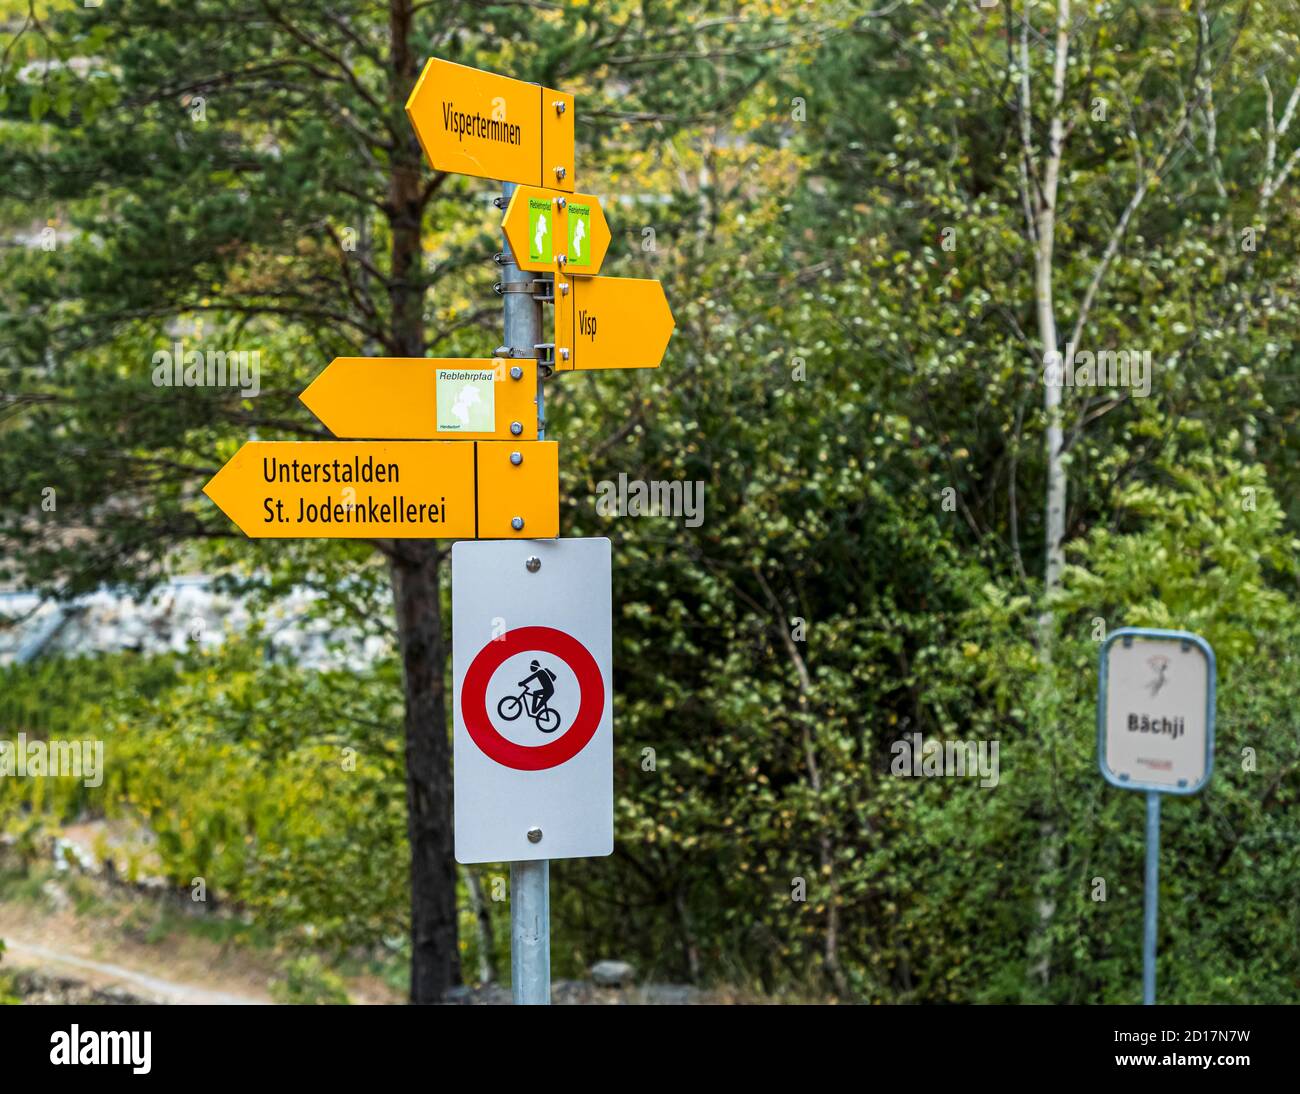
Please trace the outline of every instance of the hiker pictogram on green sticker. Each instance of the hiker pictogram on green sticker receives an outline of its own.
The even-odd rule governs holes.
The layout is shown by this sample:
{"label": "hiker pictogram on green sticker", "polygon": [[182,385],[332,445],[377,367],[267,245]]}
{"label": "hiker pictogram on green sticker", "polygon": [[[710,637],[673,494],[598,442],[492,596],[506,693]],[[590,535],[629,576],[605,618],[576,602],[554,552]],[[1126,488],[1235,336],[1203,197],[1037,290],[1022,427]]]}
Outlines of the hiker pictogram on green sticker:
{"label": "hiker pictogram on green sticker", "polygon": [[568,214],[568,265],[591,265],[590,218],[590,206],[570,203],[567,208]]}
{"label": "hiker pictogram on green sticker", "polygon": [[436,388],[437,432],[487,433],[495,430],[494,377],[492,370],[458,369],[438,369],[436,375]]}
{"label": "hiker pictogram on green sticker", "polygon": [[529,261],[551,262],[553,257],[552,202],[548,199],[529,199],[528,205],[529,223]]}

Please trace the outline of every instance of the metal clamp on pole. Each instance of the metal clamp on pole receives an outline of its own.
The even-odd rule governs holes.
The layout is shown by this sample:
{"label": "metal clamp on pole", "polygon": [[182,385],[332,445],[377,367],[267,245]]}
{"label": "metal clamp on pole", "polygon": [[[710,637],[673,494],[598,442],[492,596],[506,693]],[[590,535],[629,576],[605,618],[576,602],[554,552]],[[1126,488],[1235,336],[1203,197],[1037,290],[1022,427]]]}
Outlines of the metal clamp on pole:
{"label": "metal clamp on pole", "polygon": [[494,284],[493,288],[495,293],[500,296],[510,293],[533,293],[535,283],[530,281],[523,282],[512,282],[506,283],[498,282]]}
{"label": "metal clamp on pole", "polygon": [[549,375],[554,371],[555,361],[555,343],[538,343],[533,346],[533,355],[537,361],[540,370],[545,370],[545,374]]}
{"label": "metal clamp on pole", "polygon": [[492,260],[497,266],[505,266],[511,262],[510,256],[505,252],[499,252],[493,253]]}
{"label": "metal clamp on pole", "polygon": [[538,303],[554,303],[554,281],[552,276],[546,275],[540,275],[532,282],[533,296]]}

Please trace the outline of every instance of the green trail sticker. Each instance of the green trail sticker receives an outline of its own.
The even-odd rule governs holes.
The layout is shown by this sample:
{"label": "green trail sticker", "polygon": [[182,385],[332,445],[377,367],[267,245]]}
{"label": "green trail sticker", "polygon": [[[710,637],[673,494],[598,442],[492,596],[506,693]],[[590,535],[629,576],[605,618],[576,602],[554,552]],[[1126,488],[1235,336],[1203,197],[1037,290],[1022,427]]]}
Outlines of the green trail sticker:
{"label": "green trail sticker", "polygon": [[568,264],[590,266],[592,258],[590,248],[590,206],[570,203],[567,208],[568,214]]}
{"label": "green trail sticker", "polygon": [[553,257],[552,204],[549,199],[529,199],[528,205],[529,243],[529,261],[551,262]]}
{"label": "green trail sticker", "polygon": [[437,369],[436,376],[437,433],[455,432],[476,433],[491,432],[495,429],[494,375],[492,370],[451,369]]}

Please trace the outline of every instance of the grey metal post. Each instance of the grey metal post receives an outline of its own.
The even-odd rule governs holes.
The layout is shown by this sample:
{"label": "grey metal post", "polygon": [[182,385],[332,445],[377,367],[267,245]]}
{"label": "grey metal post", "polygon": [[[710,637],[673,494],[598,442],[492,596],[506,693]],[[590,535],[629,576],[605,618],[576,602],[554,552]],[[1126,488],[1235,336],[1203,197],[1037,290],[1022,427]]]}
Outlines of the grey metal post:
{"label": "grey metal post", "polygon": [[549,860],[511,862],[510,870],[512,1002],[517,1005],[550,1005],[549,876]]}
{"label": "grey metal post", "polygon": [[1155,1005],[1158,887],[1160,834],[1160,793],[1156,791],[1146,791],[1146,844],[1143,964],[1143,1005]]}
{"label": "grey metal post", "polygon": [[[550,1005],[550,985],[549,862],[545,860],[511,862],[510,870],[512,998],[516,1005]],[[519,269],[510,259],[510,245],[503,239],[502,282],[504,286],[504,345],[511,356],[534,357],[536,345],[542,342],[541,305],[530,292],[511,291],[535,278]],[[537,385],[538,438],[543,438],[543,378],[539,367]],[[516,188],[514,183],[504,182],[502,189],[503,212]]]}

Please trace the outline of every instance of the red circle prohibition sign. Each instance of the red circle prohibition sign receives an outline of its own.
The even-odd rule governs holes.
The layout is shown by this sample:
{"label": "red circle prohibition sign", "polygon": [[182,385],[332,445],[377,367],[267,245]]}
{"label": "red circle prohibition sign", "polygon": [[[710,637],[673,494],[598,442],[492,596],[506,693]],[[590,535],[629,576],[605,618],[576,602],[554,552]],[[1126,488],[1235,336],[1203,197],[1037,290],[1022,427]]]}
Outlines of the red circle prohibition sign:
{"label": "red circle prohibition sign", "polygon": [[[484,754],[504,766],[519,770],[542,770],[556,767],[577,755],[593,737],[600,723],[604,708],[605,690],[599,667],[589,651],[571,635],[550,627],[533,626],[515,629],[490,642],[475,656],[466,673],[461,692],[462,717],[470,737]],[[564,660],[577,677],[581,696],[579,709],[572,726],[561,738],[544,745],[533,747],[520,745],[505,738],[493,725],[487,710],[487,687],[495,670],[511,656],[528,651],[544,651]]]}

